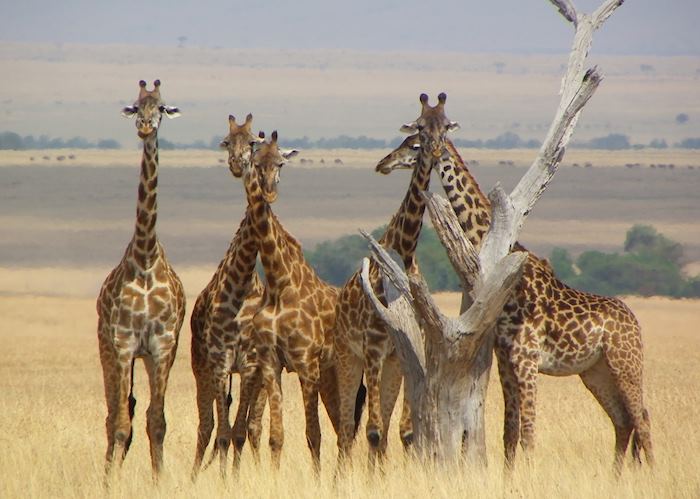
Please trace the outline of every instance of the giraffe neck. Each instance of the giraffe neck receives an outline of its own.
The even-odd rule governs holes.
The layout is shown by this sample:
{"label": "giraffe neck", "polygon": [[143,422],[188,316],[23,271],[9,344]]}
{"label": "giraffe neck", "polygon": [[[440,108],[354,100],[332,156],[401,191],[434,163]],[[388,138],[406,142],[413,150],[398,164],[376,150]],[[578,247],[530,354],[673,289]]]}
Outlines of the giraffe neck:
{"label": "giraffe neck", "polygon": [[301,249],[298,243],[284,230],[272,211],[271,206],[264,198],[257,171],[253,166],[246,175],[250,176],[245,181],[251,219],[252,231],[257,241],[257,245],[265,275],[267,292],[272,296],[276,296],[278,292],[290,282],[290,269],[293,264],[298,261],[301,254]]}
{"label": "giraffe neck", "polygon": [[398,210],[392,218],[383,236],[379,242],[384,246],[395,250],[401,258],[406,269],[411,269],[415,263],[415,252],[422,225],[425,208],[425,202],[420,192],[428,191],[432,164],[434,160],[429,154],[423,154],[422,148],[417,160],[417,164],[413,171],[407,192]]}
{"label": "giraffe neck", "polygon": [[490,225],[490,202],[481,190],[478,184],[467,168],[463,160],[450,140],[446,140],[449,157],[439,160],[437,167],[437,171],[441,179],[442,184],[449,201],[464,233],[473,245],[478,249]]}
{"label": "giraffe neck", "polygon": [[222,274],[228,283],[225,287],[238,307],[249,294],[251,287],[255,285],[255,268],[258,249],[257,240],[253,231],[251,207],[248,206],[245,216],[238,229],[230,245],[227,258],[222,262]]}
{"label": "giraffe neck", "polygon": [[145,269],[150,268],[158,257],[158,242],[156,232],[157,206],[158,160],[158,150],[157,131],[143,138],[143,149],[141,165],[140,182],[139,186],[135,229],[132,247],[132,256],[138,266]]}

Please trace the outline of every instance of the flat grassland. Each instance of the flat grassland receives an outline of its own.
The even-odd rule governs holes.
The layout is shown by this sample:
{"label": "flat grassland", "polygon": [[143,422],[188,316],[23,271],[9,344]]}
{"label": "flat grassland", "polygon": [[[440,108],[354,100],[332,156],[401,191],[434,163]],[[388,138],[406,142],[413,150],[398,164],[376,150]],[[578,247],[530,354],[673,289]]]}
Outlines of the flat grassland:
{"label": "flat grassland", "polygon": [[[95,331],[94,298],[29,295],[15,295],[0,299],[2,349],[0,355],[0,423],[3,450],[0,454],[0,497],[25,497],[219,497],[230,494],[241,497],[443,497],[468,495],[478,497],[698,497],[700,493],[698,434],[700,367],[700,301],[630,298],[626,300],[642,322],[645,342],[645,398],[650,411],[657,464],[654,469],[627,467],[618,481],[612,476],[613,428],[605,414],[577,378],[540,377],[536,449],[530,462],[520,457],[511,480],[504,479],[502,467],[502,398],[495,369],[492,378],[486,408],[489,467],[481,472],[460,464],[439,468],[427,467],[403,455],[394,418],[385,474],[370,474],[365,467],[367,446],[362,432],[354,451],[354,467],[347,477],[333,482],[336,452],[334,433],[322,407],[322,473],[319,481],[314,480],[305,439],[301,399],[295,374],[284,374],[286,436],[280,472],[271,471],[267,448],[263,444],[261,464],[256,465],[246,447],[240,476],[220,479],[215,465],[203,473],[194,485],[188,478],[195,449],[197,420],[193,379],[189,365],[190,327],[183,326],[178,357],[172,372],[166,400],[168,431],[165,442],[165,473],[158,487],[152,486],[145,422],[148,394],[145,371],[137,362],[135,392],[138,401],[134,423],[134,442],[120,475],[108,492],[102,488],[105,409]],[[437,299],[443,309],[455,314],[459,303],[457,294],[438,294]]]}
{"label": "flat grassland", "polygon": [[[55,152],[4,153],[0,159],[0,303],[2,348],[0,352],[0,440],[0,497],[57,497],[132,496],[179,497],[236,495],[262,497],[282,496],[409,497],[465,495],[523,497],[700,497],[698,434],[700,369],[700,301],[628,298],[643,326],[646,348],[646,391],[657,461],[655,470],[627,468],[619,481],[611,475],[614,432],[606,415],[576,378],[541,378],[536,450],[530,463],[520,458],[514,476],[506,481],[502,468],[502,399],[495,368],[487,402],[489,468],[484,472],[456,465],[436,469],[405,458],[397,438],[396,417],[390,435],[389,458],[383,475],[366,472],[367,443],[361,431],[354,453],[354,471],[334,484],[335,438],[327,417],[323,414],[322,476],[315,482],[305,441],[303,411],[295,374],[284,374],[286,438],[281,471],[271,472],[267,447],[263,447],[261,465],[255,465],[246,449],[240,476],[221,480],[214,466],[192,485],[189,475],[195,448],[197,421],[193,378],[189,364],[190,327],[185,324],[166,399],[167,432],[165,447],[166,469],[159,488],[152,487],[145,425],[148,391],[144,367],[137,363],[135,440],[120,477],[107,493],[102,487],[105,407],[96,338],[95,296],[103,278],[120,257],[132,231],[140,151],[81,158],[89,152],[76,151],[78,166],[55,161]],[[696,274],[700,257],[699,206],[700,168],[686,168],[697,160],[669,150],[657,158],[622,157],[589,151],[577,158],[571,154],[527,223],[521,241],[544,256],[553,244],[569,248],[620,251],[626,230],[634,223],[649,223],[682,244]],[[315,151],[301,156],[315,162],[285,166],[276,211],[287,228],[310,247],[318,241],[387,223],[406,189],[408,172],[397,172],[387,178],[373,172],[373,166],[384,152]],[[163,151],[159,193],[159,234],[185,286],[190,306],[213,272],[241,218],[245,201],[242,187],[219,162],[221,154]],[[499,180],[509,189],[522,174],[535,151],[492,152],[464,150],[465,159],[479,161],[471,168],[485,190]],[[456,314],[457,295],[438,294],[443,309]],[[678,164],[674,170],[648,167],[650,162]],[[342,158],[344,165],[328,165],[328,158]],[[572,167],[577,162],[592,161],[593,167]],[[432,189],[442,191],[436,178]],[[646,165],[626,168],[625,163]]]}

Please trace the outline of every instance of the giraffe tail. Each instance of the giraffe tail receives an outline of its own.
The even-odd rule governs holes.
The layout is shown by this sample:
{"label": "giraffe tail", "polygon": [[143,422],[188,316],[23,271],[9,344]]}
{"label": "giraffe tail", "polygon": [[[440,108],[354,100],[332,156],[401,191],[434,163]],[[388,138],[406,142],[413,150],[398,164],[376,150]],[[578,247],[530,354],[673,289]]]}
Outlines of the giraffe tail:
{"label": "giraffe tail", "polygon": [[[214,461],[221,453],[221,449],[217,443],[217,439],[214,439],[214,444],[209,458],[202,467],[202,471],[205,471]],[[229,372],[229,386],[226,401],[229,409],[232,403],[232,380],[233,374]]]}
{"label": "giraffe tail", "polygon": [[[135,412],[136,400],[133,395],[134,377],[134,369],[135,359],[132,359],[131,366],[131,382],[129,395],[128,400],[128,408],[129,418],[132,422],[134,417]],[[128,451],[132,442],[133,434],[133,425],[132,428],[127,439],[126,440],[124,448],[124,456]]]}
{"label": "giraffe tail", "polygon": [[229,409],[232,403],[232,378],[233,374],[229,372],[229,387],[226,402]]}
{"label": "giraffe tail", "polygon": [[[642,450],[644,452],[647,463],[652,467],[654,462],[653,455],[651,451],[651,446],[647,435],[647,442],[643,439],[638,428],[635,428],[632,436],[632,454],[635,464],[641,465],[642,461],[641,456]],[[642,411],[642,416],[647,432],[650,425],[649,413],[645,407]]]}
{"label": "giraffe tail", "polygon": [[366,400],[367,389],[362,380],[361,381],[356,395],[356,399],[354,415],[354,423],[353,438],[355,437],[359,428],[362,414],[363,410]]}

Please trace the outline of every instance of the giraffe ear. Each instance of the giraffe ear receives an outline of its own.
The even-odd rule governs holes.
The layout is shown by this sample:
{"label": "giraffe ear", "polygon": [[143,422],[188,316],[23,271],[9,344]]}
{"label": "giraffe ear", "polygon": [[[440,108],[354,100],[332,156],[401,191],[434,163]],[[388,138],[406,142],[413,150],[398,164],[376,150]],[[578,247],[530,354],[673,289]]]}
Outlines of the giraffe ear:
{"label": "giraffe ear", "polygon": [[168,118],[172,119],[180,116],[181,114],[179,108],[170,106],[161,106],[161,112],[165,114]]}
{"label": "giraffe ear", "polygon": [[295,149],[292,149],[288,150],[281,150],[280,153],[284,159],[290,159],[295,156],[299,153],[299,151]]}
{"label": "giraffe ear", "polygon": [[452,131],[459,130],[461,127],[459,123],[455,121],[451,121],[448,125],[447,129],[448,131]]}
{"label": "giraffe ear", "polygon": [[406,133],[412,134],[417,132],[418,131],[417,124],[415,121],[413,122],[407,123],[401,126],[400,131]]}
{"label": "giraffe ear", "polygon": [[129,118],[133,117],[137,112],[139,108],[135,105],[132,106],[127,106],[123,108],[121,112],[122,116]]}

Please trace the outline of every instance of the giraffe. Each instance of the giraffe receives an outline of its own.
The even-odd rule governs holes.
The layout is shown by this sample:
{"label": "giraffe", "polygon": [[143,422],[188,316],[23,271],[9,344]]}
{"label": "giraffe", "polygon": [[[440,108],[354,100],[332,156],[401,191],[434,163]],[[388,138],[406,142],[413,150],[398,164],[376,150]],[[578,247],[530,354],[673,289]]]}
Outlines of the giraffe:
{"label": "giraffe", "polygon": [[[262,143],[254,153],[252,166],[246,169],[243,176],[251,217],[251,224],[258,243],[258,250],[265,276],[265,287],[261,303],[247,327],[252,333],[262,380],[270,408],[270,434],[269,441],[273,465],[279,468],[283,438],[281,372],[283,367],[298,374],[301,386],[305,411],[307,443],[310,449],[315,473],[320,472],[320,427],[318,413],[318,398],[320,394],[334,428],[338,429],[338,413],[337,384],[332,352],[333,345],[332,334],[338,290],[320,279],[305,259],[299,242],[285,230],[272,211],[271,205],[277,198],[276,184],[280,169],[297,151],[282,152],[277,145],[278,133],[274,131],[269,142]],[[357,405],[362,404],[360,390],[356,390]],[[356,409],[355,428],[360,420]]]}
{"label": "giraffe", "polygon": [[[649,464],[653,464],[649,414],[643,403],[642,377],[643,361],[641,329],[632,311],[620,299],[601,296],[573,289],[557,279],[549,262],[529,252],[521,281],[506,304],[497,325],[495,347],[505,406],[504,429],[504,448],[507,469],[513,466],[518,440],[527,452],[534,447],[536,384],[538,372],[554,376],[578,375],[611,419],[616,435],[614,470],[620,472],[631,435],[633,459],[640,463],[642,449]],[[447,145],[452,161],[439,163],[438,173],[450,202],[468,239],[478,248],[490,223],[490,203],[479,187],[452,143],[448,141]],[[376,170],[386,174],[397,168],[414,168],[418,161],[417,150],[421,148],[417,135],[408,138],[394,151],[380,161]],[[516,250],[526,249],[516,242]]]}
{"label": "giraffe", "polygon": [[[341,424],[338,439],[338,464],[342,466],[351,448],[352,442],[352,410],[355,391],[364,373],[367,385],[369,415],[366,430],[366,435],[370,445],[369,456],[370,465],[383,456],[388,442],[386,433],[402,379],[398,356],[383,323],[376,313],[363,292],[358,271],[347,282],[341,291],[337,307],[337,316],[335,330],[335,353],[337,361]],[[427,94],[420,94],[421,114],[415,122],[403,126],[402,131],[417,132],[421,146],[418,150],[417,165],[413,173],[406,195],[379,242],[385,247],[397,251],[408,273],[417,271],[415,252],[425,206],[421,192],[428,189],[431,170],[434,164],[444,153],[446,132],[457,128],[458,124],[447,119],[444,109],[446,94],[440,93],[437,106],[429,106]],[[378,296],[383,296],[380,274],[376,265],[372,263],[370,267],[370,279]],[[404,416],[402,420],[402,439],[405,443],[410,440],[409,408],[404,399]]]}
{"label": "giraffe", "polygon": [[121,465],[128,451],[132,438],[132,422],[136,401],[133,395],[133,375],[135,358],[143,358],[150,384],[150,403],[147,413],[147,432],[149,437],[152,469],[155,479],[162,469],[163,455],[163,443],[166,431],[164,411],[164,399],[170,369],[175,358],[179,333],[185,314],[185,298],[181,282],[168,262],[163,248],[156,235],[158,162],[158,146],[157,133],[163,114],[172,118],[179,115],[179,109],[162,104],[160,92],[160,80],[155,80],[153,91],[146,90],[146,81],[139,81],[140,91],[136,104],[124,108],[122,112],[127,117],[136,116],[137,135],[144,141],[134,234],[120,262],[108,275],[102,286],[97,301],[99,353],[103,371],[105,394],[108,412],[106,420],[107,446],[105,471],[108,476],[114,460]]}
{"label": "giraffe", "polygon": [[[250,210],[248,208],[243,219],[216,271],[195,302],[190,321],[192,333],[191,352],[192,368],[196,383],[199,420],[197,446],[192,476],[196,476],[200,468],[214,425],[212,406],[216,400],[217,414],[217,429],[213,456],[218,454],[220,458],[220,472],[224,475],[226,456],[232,434],[229,422],[230,389],[231,375],[234,371],[241,373],[241,396],[234,434],[239,436],[244,424],[248,406],[247,400],[255,374],[256,363],[249,338],[241,338],[239,324],[245,321],[244,316],[238,317],[240,311],[251,308],[249,304],[256,306],[262,296],[263,286],[255,268],[257,256],[257,243],[252,231]],[[251,160],[253,145],[261,140],[251,132],[253,114],[248,114],[243,125],[238,125],[234,116],[229,115],[229,133],[219,146],[228,150],[228,165],[233,176],[239,178]],[[227,378],[229,382],[228,396],[226,390]]]}

